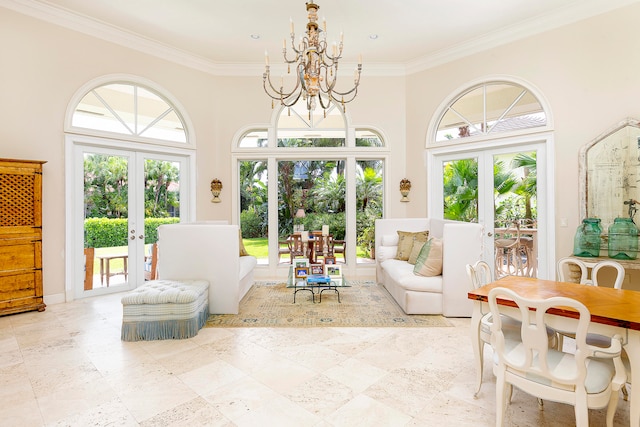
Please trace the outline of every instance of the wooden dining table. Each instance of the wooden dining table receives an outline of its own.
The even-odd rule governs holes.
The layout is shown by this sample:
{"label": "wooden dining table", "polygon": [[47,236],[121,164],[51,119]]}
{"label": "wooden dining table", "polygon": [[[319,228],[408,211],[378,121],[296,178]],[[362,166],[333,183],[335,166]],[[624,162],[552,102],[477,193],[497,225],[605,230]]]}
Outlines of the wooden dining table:
{"label": "wooden dining table", "polygon": [[[476,358],[482,349],[479,334],[479,325],[483,314],[489,312],[488,303],[488,295],[490,290],[496,287],[507,288],[526,298],[537,299],[545,299],[557,296],[572,298],[584,304],[592,314],[588,332],[609,336],[620,335],[623,340],[623,345],[629,358],[631,369],[629,381],[631,385],[630,399],[630,426],[640,427],[640,291],[622,290],[526,277],[508,276],[469,292],[467,297],[474,301],[471,323],[472,346]],[[549,326],[562,329],[572,322],[577,322],[578,312],[568,308],[550,310]],[[507,301],[498,301],[503,304],[510,305]]]}

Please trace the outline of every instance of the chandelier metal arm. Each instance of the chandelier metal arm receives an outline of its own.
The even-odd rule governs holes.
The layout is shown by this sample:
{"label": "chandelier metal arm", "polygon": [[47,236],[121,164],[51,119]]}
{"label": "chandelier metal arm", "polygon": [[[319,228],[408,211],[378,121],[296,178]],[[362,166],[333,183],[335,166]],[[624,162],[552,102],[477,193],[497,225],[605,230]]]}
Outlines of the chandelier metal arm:
{"label": "chandelier metal arm", "polygon": [[285,92],[283,86],[281,85],[280,89],[276,89],[271,80],[270,76],[269,67],[263,74],[263,87],[268,96],[275,100],[279,100],[283,105],[287,105],[286,100],[290,98],[297,92],[296,102],[299,97],[301,92],[300,88],[301,86],[300,81],[296,78],[296,84],[294,88],[289,92]]}

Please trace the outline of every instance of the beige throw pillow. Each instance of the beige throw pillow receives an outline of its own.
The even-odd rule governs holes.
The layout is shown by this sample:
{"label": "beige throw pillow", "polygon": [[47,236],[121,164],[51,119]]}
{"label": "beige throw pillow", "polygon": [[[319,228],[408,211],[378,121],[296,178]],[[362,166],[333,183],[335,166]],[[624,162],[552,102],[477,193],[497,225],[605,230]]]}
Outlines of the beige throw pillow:
{"label": "beige throw pillow", "polygon": [[398,247],[396,257],[396,259],[408,261],[415,241],[419,241],[423,242],[427,241],[428,237],[428,230],[424,230],[426,231],[414,232],[397,231],[398,237]]}
{"label": "beige throw pillow", "polygon": [[417,258],[413,272],[417,275],[430,277],[433,276],[437,276],[442,274],[443,263],[442,254],[442,240],[437,238],[430,238],[426,244],[424,244]]}
{"label": "beige throw pillow", "polygon": [[241,229],[239,229],[239,256],[249,256],[249,255],[244,246],[241,231]]}
{"label": "beige throw pillow", "polygon": [[408,261],[409,264],[415,265],[417,260],[417,258],[422,248],[426,242],[418,241],[416,240],[413,245],[413,247],[410,255]]}

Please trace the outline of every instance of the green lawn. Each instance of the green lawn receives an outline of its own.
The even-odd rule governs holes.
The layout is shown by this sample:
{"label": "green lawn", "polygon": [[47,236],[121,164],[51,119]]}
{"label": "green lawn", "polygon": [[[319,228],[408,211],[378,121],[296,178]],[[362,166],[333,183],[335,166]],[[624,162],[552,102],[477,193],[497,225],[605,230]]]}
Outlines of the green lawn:
{"label": "green lawn", "polygon": [[[245,238],[243,241],[245,248],[249,254],[259,258],[265,259],[268,258],[268,242],[267,238]],[[121,247],[95,248],[94,270],[94,274],[99,274],[99,261],[96,255],[127,253],[128,247],[126,246],[119,246]],[[110,265],[111,271],[116,272],[123,271],[123,259],[114,259]],[[365,256],[360,247],[357,247],[357,256],[364,258]]]}
{"label": "green lawn", "polygon": [[[258,258],[268,258],[268,238],[243,238],[243,241],[245,248],[249,254]],[[357,249],[357,257],[361,258],[365,257],[364,251],[358,246]]]}

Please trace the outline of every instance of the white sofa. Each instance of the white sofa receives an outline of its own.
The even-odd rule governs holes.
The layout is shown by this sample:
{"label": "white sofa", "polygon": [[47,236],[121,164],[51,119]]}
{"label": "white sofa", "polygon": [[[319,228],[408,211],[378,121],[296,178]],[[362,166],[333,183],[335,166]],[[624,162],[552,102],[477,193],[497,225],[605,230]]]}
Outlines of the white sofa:
{"label": "white sofa", "polygon": [[227,225],[210,222],[201,223],[185,223],[162,225],[158,228],[158,275],[160,279],[171,280],[205,280],[209,282],[209,313],[214,314],[237,314],[240,301],[253,284],[254,278],[254,270],[258,260],[252,256],[239,256],[239,225]]}
{"label": "white sofa", "polygon": [[[472,302],[466,297],[471,287],[466,272],[466,264],[472,264],[481,259],[483,252],[483,227],[477,224],[426,218],[399,218],[397,219],[378,219],[375,223],[375,239],[376,273],[377,282],[383,285],[407,314],[441,314],[448,317],[470,317],[472,312]],[[395,259],[398,242],[397,230],[412,232],[429,230],[429,238],[433,237],[442,238],[443,264],[442,276],[426,277],[413,274],[414,266],[406,261]]]}

